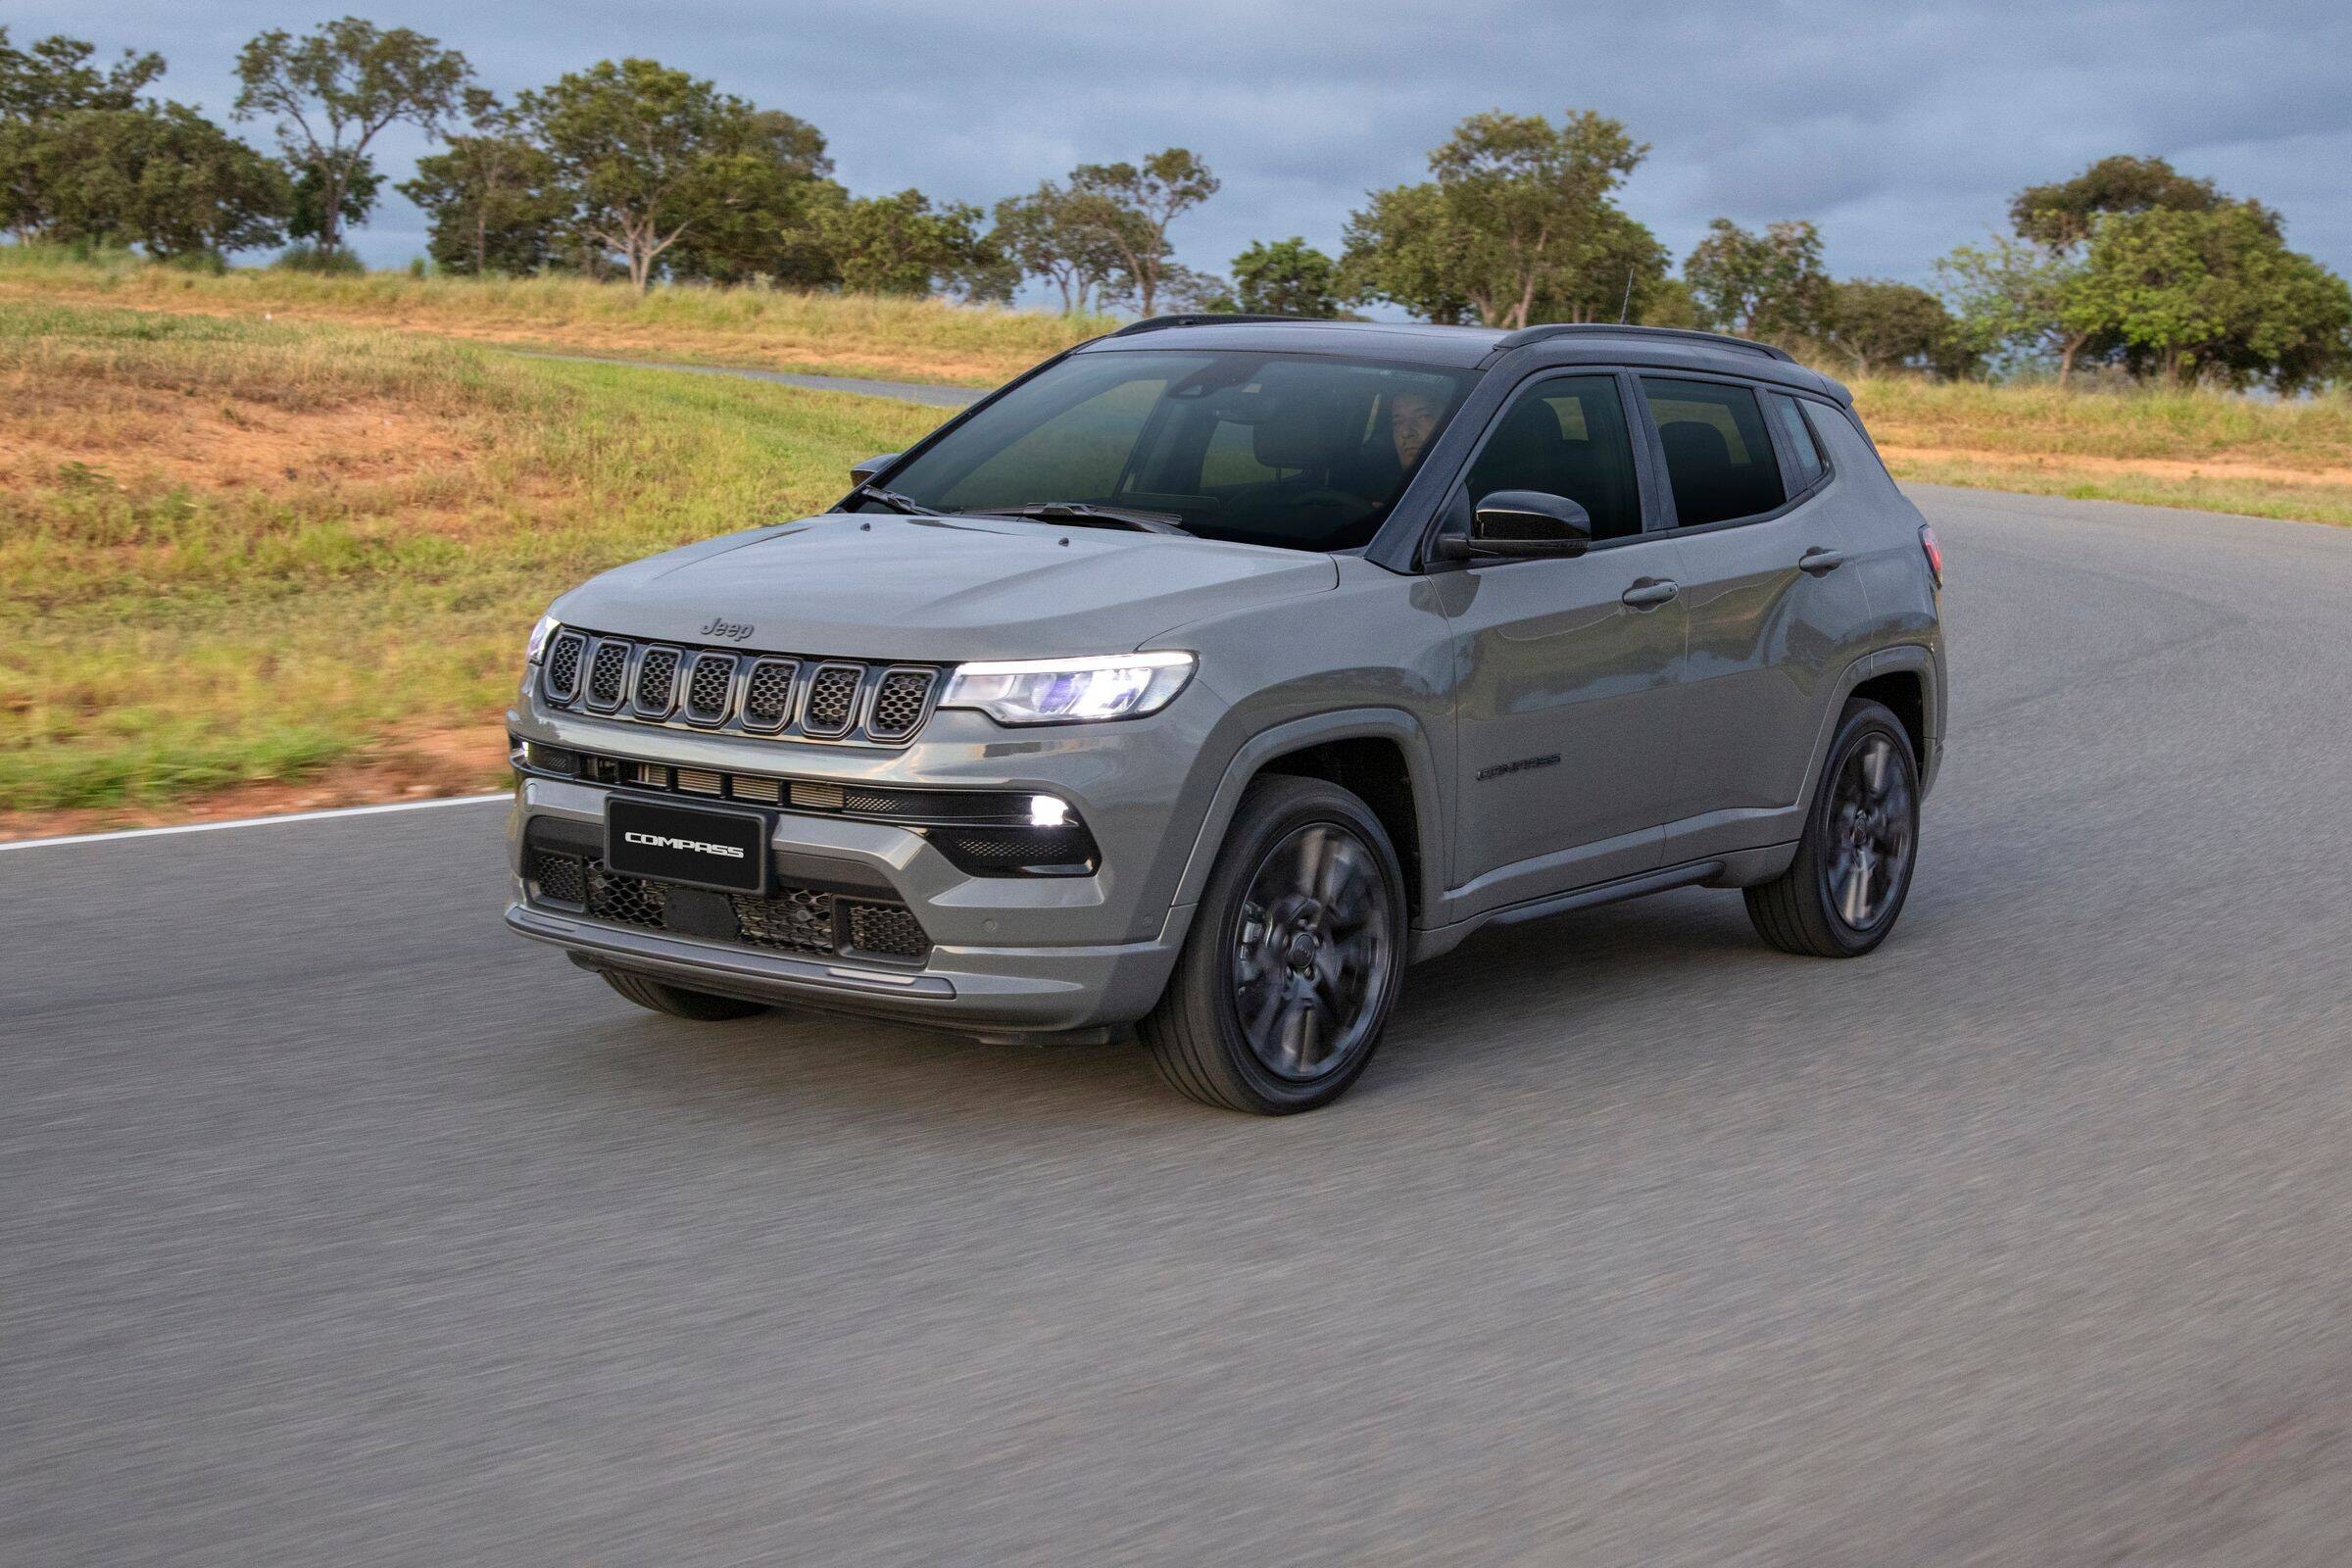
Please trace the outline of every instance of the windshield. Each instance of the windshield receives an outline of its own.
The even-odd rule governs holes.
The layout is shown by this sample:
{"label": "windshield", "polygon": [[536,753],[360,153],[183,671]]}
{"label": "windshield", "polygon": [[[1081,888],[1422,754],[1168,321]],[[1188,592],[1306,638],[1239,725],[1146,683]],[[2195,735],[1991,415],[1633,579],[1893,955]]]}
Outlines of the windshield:
{"label": "windshield", "polygon": [[[1003,396],[886,478],[891,494],[936,512],[1010,511],[1058,503],[1155,516],[1202,538],[1315,551],[1354,550],[1368,543],[1473,377],[1472,373],[1324,357],[1230,351],[1115,351],[1075,355]],[[861,497],[858,510],[884,505]]]}

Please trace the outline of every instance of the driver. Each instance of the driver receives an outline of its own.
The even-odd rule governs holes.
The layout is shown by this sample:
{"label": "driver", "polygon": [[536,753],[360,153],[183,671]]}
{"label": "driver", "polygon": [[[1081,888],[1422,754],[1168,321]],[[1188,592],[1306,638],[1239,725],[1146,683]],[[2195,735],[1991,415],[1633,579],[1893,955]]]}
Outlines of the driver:
{"label": "driver", "polygon": [[1377,502],[1393,494],[1404,474],[1410,470],[1434,434],[1444,414],[1445,400],[1431,392],[1407,386],[1389,394],[1386,433],[1372,437],[1353,466],[1353,490]]}

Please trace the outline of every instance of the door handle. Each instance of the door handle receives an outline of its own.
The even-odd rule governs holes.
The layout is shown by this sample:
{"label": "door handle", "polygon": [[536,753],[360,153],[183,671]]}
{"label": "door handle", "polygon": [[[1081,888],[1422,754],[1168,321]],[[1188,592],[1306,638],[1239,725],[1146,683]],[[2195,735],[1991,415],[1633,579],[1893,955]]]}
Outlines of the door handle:
{"label": "door handle", "polygon": [[1806,551],[1799,559],[1798,568],[1817,578],[1844,564],[1846,558],[1842,552],[1832,549],[1816,547]]}
{"label": "door handle", "polygon": [[1673,600],[1679,593],[1679,584],[1673,580],[1642,577],[1621,594],[1621,601],[1629,607],[1644,610],[1660,606]]}

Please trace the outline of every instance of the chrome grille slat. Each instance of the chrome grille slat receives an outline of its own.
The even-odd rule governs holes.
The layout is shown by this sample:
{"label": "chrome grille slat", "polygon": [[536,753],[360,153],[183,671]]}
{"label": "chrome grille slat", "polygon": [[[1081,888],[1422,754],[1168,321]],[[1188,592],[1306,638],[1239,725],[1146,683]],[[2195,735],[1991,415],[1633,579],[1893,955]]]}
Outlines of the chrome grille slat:
{"label": "chrome grille slat", "polygon": [[877,686],[866,725],[868,733],[876,740],[895,741],[910,737],[926,717],[930,698],[937,676],[933,669],[914,667],[895,667],[886,671]]}
{"label": "chrome grille slat", "polygon": [[689,665],[682,707],[685,715],[692,723],[709,726],[723,723],[733,705],[734,680],[738,660],[736,655],[706,650],[696,654]]}
{"label": "chrome grille slat", "polygon": [[791,720],[793,690],[799,668],[798,661],[769,658],[756,659],[746,679],[742,710],[742,722],[746,728],[762,732],[781,730]]}
{"label": "chrome grille slat", "polygon": [[591,651],[583,683],[583,700],[593,711],[610,712],[619,708],[626,694],[632,657],[631,643],[619,638],[599,638]]}
{"label": "chrome grille slat", "polygon": [[810,680],[803,710],[802,727],[807,733],[823,739],[846,735],[856,725],[859,697],[865,673],[863,665],[844,662],[829,662],[818,665]]}
{"label": "chrome grille slat", "polygon": [[658,719],[667,717],[675,706],[678,670],[682,658],[682,652],[674,647],[655,645],[646,647],[639,655],[636,678],[632,686],[632,710],[642,716]]}

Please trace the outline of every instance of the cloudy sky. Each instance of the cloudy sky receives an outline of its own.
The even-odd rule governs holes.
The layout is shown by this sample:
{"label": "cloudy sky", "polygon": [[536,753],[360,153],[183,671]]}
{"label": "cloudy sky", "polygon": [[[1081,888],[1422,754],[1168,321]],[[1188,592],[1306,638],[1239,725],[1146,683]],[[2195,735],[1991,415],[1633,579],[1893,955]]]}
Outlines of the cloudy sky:
{"label": "cloudy sky", "polygon": [[[2113,5],[1966,0],[1918,7],[1854,0],[1587,4],[1507,0],[1201,0],[1155,6],[1063,0],[888,0],[837,5],[750,0],[507,0],[494,6],[431,0],[9,1],[0,18],[20,42],[53,31],[163,52],[172,65],[162,90],[225,118],[235,49],[264,26],[306,27],[348,7],[383,25],[409,24],[466,52],[488,86],[510,93],[609,56],[643,55],[712,77],[725,89],[814,122],[829,137],[841,179],[859,194],[905,188],[985,204],[1086,162],[1131,157],[1172,143],[1193,147],[1224,180],[1223,193],[1175,230],[1183,261],[1219,271],[1251,239],[1298,234],[1336,254],[1345,220],[1367,188],[1421,177],[1427,153],[1462,116],[1490,108],[1552,115],[1588,107],[1618,118],[1653,149],[1624,198],[1680,258],[1718,214],[1751,224],[1787,217],[1819,222],[1835,272],[1926,281],[1932,259],[1999,221],[2008,194],[2112,152],[2153,153],[2282,211],[2294,246],[2352,274],[2352,5],[2343,0],[2137,0]],[[370,263],[395,266],[423,251],[421,217],[394,196],[358,240]],[[385,141],[381,164],[399,179],[422,144],[409,134]]]}

